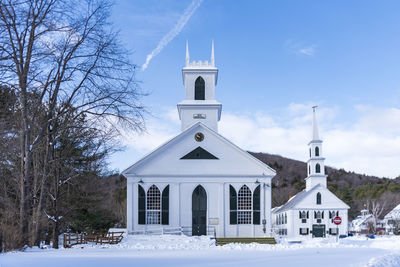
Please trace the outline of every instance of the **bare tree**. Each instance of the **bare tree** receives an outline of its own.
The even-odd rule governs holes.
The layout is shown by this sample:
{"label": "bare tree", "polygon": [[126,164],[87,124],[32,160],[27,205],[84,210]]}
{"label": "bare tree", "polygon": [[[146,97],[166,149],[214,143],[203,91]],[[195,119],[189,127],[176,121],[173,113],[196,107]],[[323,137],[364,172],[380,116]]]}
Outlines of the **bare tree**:
{"label": "bare tree", "polygon": [[376,199],[371,199],[367,200],[367,208],[370,212],[373,218],[373,232],[376,233],[377,229],[377,224],[382,214],[386,207],[386,203],[387,202]]}
{"label": "bare tree", "polygon": [[[49,195],[48,191],[53,145],[62,134],[69,122],[84,116],[87,123],[85,127],[100,130],[105,129],[104,134],[116,133],[122,125],[138,131],[143,127],[143,114],[144,110],[139,101],[141,94],[135,81],[135,65],[131,64],[127,58],[128,53],[123,49],[118,40],[118,35],[113,29],[108,20],[111,4],[106,0],[67,1],[55,0],[5,0],[0,2],[0,85],[6,85],[17,92],[19,107],[19,159],[20,163],[19,174],[19,221],[21,236],[21,245],[38,243],[40,239],[40,218],[44,213],[44,206]],[[42,170],[34,173],[33,155],[39,148],[43,149],[43,160],[40,164]]]}

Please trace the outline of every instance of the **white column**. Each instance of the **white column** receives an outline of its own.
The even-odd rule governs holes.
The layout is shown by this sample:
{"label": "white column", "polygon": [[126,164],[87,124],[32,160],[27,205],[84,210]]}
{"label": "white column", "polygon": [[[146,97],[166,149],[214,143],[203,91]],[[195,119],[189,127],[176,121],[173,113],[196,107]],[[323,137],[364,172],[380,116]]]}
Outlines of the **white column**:
{"label": "white column", "polygon": [[134,220],[133,215],[134,204],[133,201],[133,182],[130,180],[132,179],[127,179],[127,227],[128,233],[133,231]]}

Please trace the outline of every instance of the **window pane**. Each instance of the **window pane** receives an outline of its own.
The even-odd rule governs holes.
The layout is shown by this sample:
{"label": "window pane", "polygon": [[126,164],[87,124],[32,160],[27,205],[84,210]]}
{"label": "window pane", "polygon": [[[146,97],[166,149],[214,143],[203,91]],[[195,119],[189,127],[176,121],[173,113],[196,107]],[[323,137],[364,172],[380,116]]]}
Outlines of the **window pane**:
{"label": "window pane", "polygon": [[152,185],[149,189],[147,193],[147,204],[146,209],[147,207],[146,218],[146,223],[149,224],[161,224],[161,201],[160,190],[154,185]]}

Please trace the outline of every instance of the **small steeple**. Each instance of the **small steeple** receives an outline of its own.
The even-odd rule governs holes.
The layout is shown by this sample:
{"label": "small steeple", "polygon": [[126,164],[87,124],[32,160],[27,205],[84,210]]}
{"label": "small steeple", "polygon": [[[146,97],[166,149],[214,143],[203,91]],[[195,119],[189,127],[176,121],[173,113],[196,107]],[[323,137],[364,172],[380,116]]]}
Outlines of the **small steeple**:
{"label": "small steeple", "polygon": [[212,39],[212,43],[211,58],[211,64],[214,68],[215,64],[214,51],[214,42]]}
{"label": "small steeple", "polygon": [[318,125],[317,126],[316,114],[316,110],[318,106],[314,106],[312,107],[313,109],[313,114],[312,129],[313,129],[312,140],[319,140]]}
{"label": "small steeple", "polygon": [[189,51],[188,45],[188,41],[186,41],[186,66],[188,66],[190,62]]}

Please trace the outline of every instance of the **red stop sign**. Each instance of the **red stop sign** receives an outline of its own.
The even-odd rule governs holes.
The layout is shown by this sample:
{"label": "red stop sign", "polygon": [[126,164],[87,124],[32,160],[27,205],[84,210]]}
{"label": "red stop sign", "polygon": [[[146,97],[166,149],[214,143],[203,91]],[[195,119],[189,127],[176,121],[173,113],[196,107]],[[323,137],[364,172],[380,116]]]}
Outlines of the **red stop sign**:
{"label": "red stop sign", "polygon": [[341,217],[337,216],[333,218],[333,220],[334,224],[339,225],[340,225],[342,221]]}

